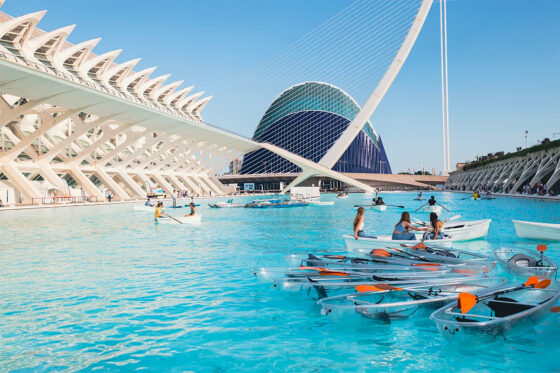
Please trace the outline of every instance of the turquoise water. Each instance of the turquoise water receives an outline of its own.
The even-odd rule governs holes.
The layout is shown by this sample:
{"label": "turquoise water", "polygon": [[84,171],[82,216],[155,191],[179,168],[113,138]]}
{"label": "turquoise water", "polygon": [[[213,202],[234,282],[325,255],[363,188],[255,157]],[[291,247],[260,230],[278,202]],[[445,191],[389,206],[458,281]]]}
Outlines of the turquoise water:
{"label": "turquoise water", "polygon": [[[492,371],[558,371],[560,317],[553,315],[535,328],[520,336],[481,345],[476,341],[460,345],[450,343],[441,336],[432,322],[423,316],[386,324],[375,323],[367,330],[347,329],[332,323],[312,301],[302,298],[287,298],[269,285],[260,283],[251,274],[254,267],[283,265],[285,254],[344,250],[341,234],[350,233],[355,203],[367,203],[371,197],[356,194],[331,206],[285,209],[211,209],[201,200],[202,225],[198,226],[156,225],[149,213],[135,212],[130,204],[88,207],[1,212],[2,241],[0,248],[0,371],[23,370],[52,371],[100,370],[104,371],[161,370],[222,372],[257,371],[406,371],[429,370],[440,372],[477,370]],[[560,203],[502,197],[492,201],[462,201],[463,194],[438,193],[435,197],[453,212],[447,216],[461,214],[466,219],[493,218],[489,238],[456,245],[483,252],[497,246],[535,247],[538,242],[517,240],[510,218],[560,223]],[[366,232],[388,233],[402,210],[396,209],[384,212],[366,211]],[[410,212],[420,205],[411,193],[383,194],[386,203],[404,204]],[[560,243],[549,244],[549,256],[560,263]],[[334,195],[324,195],[322,200],[335,200]]]}

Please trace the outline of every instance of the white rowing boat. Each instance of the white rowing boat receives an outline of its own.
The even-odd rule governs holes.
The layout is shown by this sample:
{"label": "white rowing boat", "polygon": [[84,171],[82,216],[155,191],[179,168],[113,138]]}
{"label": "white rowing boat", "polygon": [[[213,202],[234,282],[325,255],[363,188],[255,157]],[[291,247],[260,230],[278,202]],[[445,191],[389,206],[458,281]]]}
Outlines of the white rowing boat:
{"label": "white rowing boat", "polygon": [[210,204],[208,205],[212,208],[240,208],[245,207],[245,204],[236,203],[230,202],[216,202],[218,203]]}
{"label": "white rowing boat", "polygon": [[[472,240],[488,236],[489,227],[492,220],[490,219],[484,219],[484,220],[448,222],[444,223],[443,233],[452,237],[454,241],[461,241]],[[427,222],[420,222],[420,225],[428,226],[431,224]],[[422,239],[422,234],[416,234],[418,239]]]}
{"label": "white rowing boat", "polygon": [[441,213],[442,209],[442,207],[437,205],[427,205],[421,208],[422,211],[425,212],[432,213],[430,212]]}
{"label": "white rowing boat", "polygon": [[374,210],[381,211],[386,211],[387,209],[387,205],[373,205],[370,207]]}
{"label": "white rowing boat", "polygon": [[174,217],[174,219],[167,217],[163,217],[155,218],[156,222],[162,224],[173,224],[177,225],[190,224],[200,224],[202,216],[197,214],[198,215],[190,216],[178,217]]}
{"label": "white rowing boat", "polygon": [[526,221],[512,220],[514,224],[515,229],[517,236],[521,238],[525,238],[545,240],[560,240],[560,224],[543,223]]}
{"label": "white rowing boat", "polygon": [[[394,247],[404,244],[413,246],[421,242],[421,239],[413,240],[393,240],[391,235],[377,235],[376,238],[367,238],[361,237],[356,240],[352,235],[343,235],[347,250],[350,252],[360,252],[360,250],[367,249],[371,250],[375,248]],[[441,248],[450,248],[454,239],[450,237],[449,238],[434,240],[425,240],[426,245]]]}
{"label": "white rowing boat", "polygon": [[135,211],[150,212],[154,213],[155,211],[155,207],[153,207],[142,205],[141,206],[135,205],[134,208]]}
{"label": "white rowing boat", "polygon": [[333,201],[327,201],[311,200],[306,201],[311,205],[320,206],[329,206],[334,205],[335,202]]}

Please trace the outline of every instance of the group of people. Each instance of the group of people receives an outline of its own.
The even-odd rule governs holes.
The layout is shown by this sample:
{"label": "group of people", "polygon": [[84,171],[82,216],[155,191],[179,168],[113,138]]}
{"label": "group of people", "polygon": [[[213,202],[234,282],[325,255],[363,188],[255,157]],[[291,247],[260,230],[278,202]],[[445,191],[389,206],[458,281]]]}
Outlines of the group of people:
{"label": "group of people", "polygon": [[[412,224],[410,220],[410,214],[407,212],[403,212],[399,221],[394,227],[392,235],[392,240],[415,240],[417,236],[411,231],[418,231],[425,232],[427,239],[443,239],[443,222],[440,221],[437,214],[432,212],[430,215],[430,226],[424,227],[418,227]],[[359,207],[353,224],[354,236],[356,240],[360,238],[377,238],[374,236],[369,236],[364,233],[364,213],[365,211],[363,207]]]}
{"label": "group of people", "polygon": [[372,205],[374,206],[385,205],[385,203],[382,198],[383,197],[379,197],[372,199]]}
{"label": "group of people", "polygon": [[[156,206],[155,213],[155,218],[174,218],[169,215],[163,210],[163,203],[162,201],[158,201]],[[189,204],[190,209],[189,213],[184,216],[186,217],[191,217],[196,215],[196,207],[194,201]],[[148,199],[147,203],[148,201],[149,203],[149,197]],[[150,204],[149,206],[154,206]]]}

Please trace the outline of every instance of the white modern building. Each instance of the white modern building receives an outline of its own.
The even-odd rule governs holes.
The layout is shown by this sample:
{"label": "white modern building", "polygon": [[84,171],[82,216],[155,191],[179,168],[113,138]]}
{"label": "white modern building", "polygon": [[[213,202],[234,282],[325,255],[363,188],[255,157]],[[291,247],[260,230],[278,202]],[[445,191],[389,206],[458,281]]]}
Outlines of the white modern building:
{"label": "white modern building", "polygon": [[276,153],[301,167],[303,175],[298,181],[314,175],[328,176],[367,191],[372,191],[371,187],[332,170],[332,166],[361,130],[402,66],[421,28],[432,1],[424,0],[417,17],[393,64],[362,110],[321,162],[316,163],[270,144],[260,143],[206,124],[202,118],[203,110],[212,98],[191,86],[183,87],[183,81],[170,81],[170,75],[157,75],[154,68],[134,71],[139,59],[118,63],[114,62],[121,50],[98,54],[93,51],[100,38],[73,44],[66,41],[75,26],[71,25],[50,31],[43,31],[37,26],[47,11],[36,12],[15,18],[0,12],[0,198],[5,203],[40,203],[53,194],[59,198],[80,197],[100,201],[105,199],[105,191],[110,191],[116,200],[145,198],[148,188],[160,188],[169,195],[176,189],[200,195],[224,195],[224,187],[215,177],[217,172],[242,155],[262,147]]}
{"label": "white modern building", "polygon": [[488,189],[510,194],[527,193],[527,188],[531,189],[539,184],[547,193],[552,191],[554,195],[558,194],[560,179],[560,145],[557,141],[549,145],[548,149],[534,151],[500,160],[494,160],[476,167],[471,167],[466,170],[461,170],[451,173],[444,187],[450,190],[471,191]]}

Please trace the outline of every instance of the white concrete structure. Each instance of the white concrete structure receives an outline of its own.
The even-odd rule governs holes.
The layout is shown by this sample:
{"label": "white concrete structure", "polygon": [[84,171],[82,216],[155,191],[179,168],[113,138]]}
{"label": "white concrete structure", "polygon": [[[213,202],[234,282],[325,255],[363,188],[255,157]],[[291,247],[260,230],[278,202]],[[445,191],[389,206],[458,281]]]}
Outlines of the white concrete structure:
{"label": "white concrete structure", "polygon": [[204,123],[200,114],[212,97],[203,97],[203,92],[192,93],[194,87],[180,88],[182,81],[166,84],[169,74],[151,78],[155,68],[133,71],[138,59],[118,64],[114,61],[121,51],[117,50],[97,55],[91,51],[101,39],[95,39],[76,44],[65,41],[75,25],[46,32],[36,27],[47,11],[40,11],[15,18],[0,12],[0,180],[7,188],[12,187],[17,191],[17,202],[28,204],[45,197],[48,192],[56,191],[59,198],[79,195],[104,200],[103,190],[110,190],[116,199],[145,198],[147,185],[161,188],[169,195],[175,188],[201,194],[223,195],[222,185],[215,177],[216,173],[242,154],[264,147],[296,163],[308,174],[325,175],[371,192],[371,187],[303,158],[269,144],[261,144]]}
{"label": "white concrete structure", "polygon": [[446,189],[469,191],[480,190],[485,188],[512,194],[521,193],[527,185],[531,188],[538,184],[543,184],[547,191],[557,189],[560,181],[560,145],[541,151],[533,152],[523,156],[513,157],[500,161],[496,161],[483,166],[463,171],[458,171],[451,173],[444,187]]}

